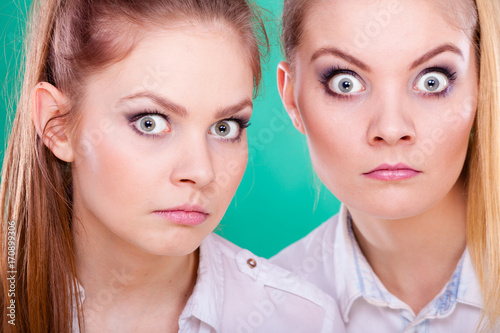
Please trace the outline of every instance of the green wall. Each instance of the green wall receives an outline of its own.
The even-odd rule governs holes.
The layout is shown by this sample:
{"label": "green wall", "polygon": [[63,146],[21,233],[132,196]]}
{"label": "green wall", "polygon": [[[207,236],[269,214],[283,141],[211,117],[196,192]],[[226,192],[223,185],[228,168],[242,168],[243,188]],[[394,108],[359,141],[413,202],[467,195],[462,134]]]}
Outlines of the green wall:
{"label": "green wall", "polygon": [[[289,244],[301,238],[329,217],[338,211],[339,203],[320,183],[312,170],[305,139],[293,126],[281,104],[276,86],[275,73],[277,64],[282,58],[279,46],[279,19],[282,4],[275,0],[258,0],[259,4],[270,12],[266,25],[270,36],[272,47],[269,58],[264,66],[264,80],[260,95],[255,102],[254,112],[248,134],[250,156],[246,172],[238,191],[218,229],[217,233],[237,244],[265,257],[271,256]],[[14,0],[0,6],[0,42],[3,47],[0,60],[0,77],[4,78],[0,103],[1,112],[0,121],[1,157],[3,158],[7,133],[10,127],[8,113],[13,107],[12,98],[16,84],[16,75],[19,53],[22,47],[21,35],[28,1]]]}
{"label": "green wall", "polygon": [[3,156],[10,127],[10,122],[13,118],[12,115],[16,98],[14,96],[18,80],[17,77],[20,57],[19,55],[22,48],[22,32],[24,28],[26,12],[28,4],[24,1],[17,0],[9,1],[4,0],[0,5],[0,44],[1,48],[0,59],[0,76],[1,80],[0,107],[0,157],[3,161]]}

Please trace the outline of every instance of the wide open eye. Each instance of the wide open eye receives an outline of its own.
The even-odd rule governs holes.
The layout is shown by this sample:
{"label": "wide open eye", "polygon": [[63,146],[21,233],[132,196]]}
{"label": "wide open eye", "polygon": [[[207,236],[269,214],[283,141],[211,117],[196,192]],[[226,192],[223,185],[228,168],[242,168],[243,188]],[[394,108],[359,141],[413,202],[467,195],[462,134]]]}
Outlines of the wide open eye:
{"label": "wide open eye", "polygon": [[241,129],[240,125],[237,121],[233,120],[221,120],[212,125],[209,130],[210,134],[217,136],[221,138],[230,140],[235,139],[239,136]]}
{"label": "wide open eye", "polygon": [[442,73],[436,72],[430,72],[421,76],[415,86],[415,89],[425,93],[439,93],[445,90],[449,85],[449,81],[446,75]]}
{"label": "wide open eye", "polygon": [[360,92],[364,90],[365,88],[361,82],[353,75],[342,73],[344,74],[339,74],[334,76],[328,83],[328,87],[334,92],[338,94],[351,94]]}
{"label": "wide open eye", "polygon": [[151,115],[146,115],[140,118],[134,122],[134,126],[142,133],[147,135],[150,134],[152,135],[170,131],[167,120],[163,117],[159,115],[149,114]]}

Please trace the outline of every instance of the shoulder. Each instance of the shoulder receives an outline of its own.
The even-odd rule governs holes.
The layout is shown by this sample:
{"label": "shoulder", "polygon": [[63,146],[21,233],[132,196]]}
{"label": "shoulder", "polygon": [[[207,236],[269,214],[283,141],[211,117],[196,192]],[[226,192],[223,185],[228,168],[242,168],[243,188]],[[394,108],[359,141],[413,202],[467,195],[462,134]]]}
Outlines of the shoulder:
{"label": "shoulder", "polygon": [[[221,254],[224,267],[224,274],[239,278],[234,282],[241,284],[246,284],[255,288],[270,287],[306,299],[310,302],[322,306],[328,303],[329,298],[315,286],[305,281],[296,275],[287,270],[272,263],[268,260],[254,254],[250,251],[242,248],[215,234],[211,236],[213,244],[217,244]],[[231,281],[224,280],[227,284]]]}
{"label": "shoulder", "polygon": [[346,220],[346,210],[342,208],[339,214],[332,217],[303,238],[283,250],[275,256],[270,259],[273,263],[291,271],[314,284],[337,301],[345,288],[345,284],[352,271],[352,262],[349,248],[350,244]]}
{"label": "shoulder", "polygon": [[213,233],[210,237],[210,242],[219,249],[223,266],[224,286],[223,327],[231,327],[243,332],[261,332],[278,331],[301,332],[337,332],[343,325],[339,315],[338,309],[332,298],[328,296],[313,285],[287,270],[273,264],[266,259],[256,256],[251,252],[241,248]]}
{"label": "shoulder", "polygon": [[290,245],[271,258],[272,262],[278,265],[294,271],[298,267],[304,264],[303,260],[310,261],[324,261],[325,258],[332,257],[334,251],[335,239],[342,236],[339,226],[340,220],[340,213],[335,215],[323,223],[303,238]]}

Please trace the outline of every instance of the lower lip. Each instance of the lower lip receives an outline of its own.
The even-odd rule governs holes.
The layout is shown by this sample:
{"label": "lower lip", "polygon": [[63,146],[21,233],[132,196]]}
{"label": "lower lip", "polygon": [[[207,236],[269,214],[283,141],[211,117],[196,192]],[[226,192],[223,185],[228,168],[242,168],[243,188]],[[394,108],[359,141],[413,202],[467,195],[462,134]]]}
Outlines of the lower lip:
{"label": "lower lip", "polygon": [[415,170],[407,169],[397,169],[395,170],[377,170],[363,175],[373,179],[385,181],[396,181],[409,179],[415,177],[421,173]]}
{"label": "lower lip", "polygon": [[208,215],[200,212],[188,211],[157,211],[153,213],[163,218],[168,220],[173,223],[183,225],[187,225],[194,226],[202,224],[206,220]]}

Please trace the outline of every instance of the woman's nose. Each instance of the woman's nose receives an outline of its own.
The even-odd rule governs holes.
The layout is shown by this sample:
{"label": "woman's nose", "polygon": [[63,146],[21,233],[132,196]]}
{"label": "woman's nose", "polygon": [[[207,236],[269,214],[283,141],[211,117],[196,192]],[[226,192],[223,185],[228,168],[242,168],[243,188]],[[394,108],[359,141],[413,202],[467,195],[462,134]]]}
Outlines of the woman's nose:
{"label": "woman's nose", "polygon": [[372,118],[370,121],[367,136],[368,143],[372,145],[395,145],[399,143],[405,143],[410,144],[414,142],[416,133],[413,119],[411,113],[405,110],[405,104],[393,96],[393,98],[389,100],[380,100],[376,107],[370,111]]}
{"label": "woman's nose", "polygon": [[189,185],[198,188],[203,188],[215,180],[215,172],[209,145],[207,141],[202,139],[191,138],[189,140],[180,145],[177,155],[177,160],[174,168],[171,174],[171,181],[174,185],[181,186]]}

